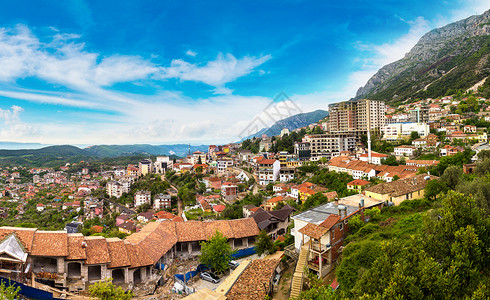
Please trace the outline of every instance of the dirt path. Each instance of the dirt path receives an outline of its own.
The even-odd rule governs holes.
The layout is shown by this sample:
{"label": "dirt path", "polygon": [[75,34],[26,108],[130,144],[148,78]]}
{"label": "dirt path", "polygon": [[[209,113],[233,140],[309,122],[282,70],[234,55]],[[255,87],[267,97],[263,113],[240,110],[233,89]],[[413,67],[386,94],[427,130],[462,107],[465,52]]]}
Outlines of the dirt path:
{"label": "dirt path", "polygon": [[288,300],[289,298],[291,283],[292,278],[292,274],[294,271],[294,264],[284,271],[279,283],[274,289],[273,299],[276,300]]}

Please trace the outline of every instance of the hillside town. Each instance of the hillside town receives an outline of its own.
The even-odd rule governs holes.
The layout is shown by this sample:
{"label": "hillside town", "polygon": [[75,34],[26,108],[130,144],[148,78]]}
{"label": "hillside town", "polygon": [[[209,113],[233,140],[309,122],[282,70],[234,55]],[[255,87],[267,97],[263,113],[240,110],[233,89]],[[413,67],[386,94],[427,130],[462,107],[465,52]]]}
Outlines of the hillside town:
{"label": "hillside town", "polygon": [[[306,272],[326,282],[334,291],[338,284],[334,274],[347,237],[352,235],[355,222],[366,223],[384,209],[435,196],[433,187],[449,165],[463,163],[463,174],[473,174],[484,152],[490,149],[486,135],[490,124],[490,100],[470,95],[457,99],[450,96],[404,103],[392,108],[381,101],[363,99],[330,104],[328,117],[306,127],[289,130],[285,127],[279,136],[264,136],[224,145],[210,145],[207,152],[195,151],[184,157],[159,156],[146,158],[132,164],[97,167],[91,161],[62,165],[55,168],[30,168],[19,165],[1,166],[0,248],[5,257],[0,270],[8,278],[35,287],[42,287],[59,296],[86,295],[90,285],[111,278],[113,283],[140,296],[155,295],[163,297],[196,299],[209,296],[215,299],[263,299],[267,296],[279,299],[298,298],[305,289]],[[216,234],[220,233],[231,247],[238,265],[224,273],[218,281],[211,284],[198,275],[203,244]],[[260,243],[272,244],[271,249],[257,253]]]}

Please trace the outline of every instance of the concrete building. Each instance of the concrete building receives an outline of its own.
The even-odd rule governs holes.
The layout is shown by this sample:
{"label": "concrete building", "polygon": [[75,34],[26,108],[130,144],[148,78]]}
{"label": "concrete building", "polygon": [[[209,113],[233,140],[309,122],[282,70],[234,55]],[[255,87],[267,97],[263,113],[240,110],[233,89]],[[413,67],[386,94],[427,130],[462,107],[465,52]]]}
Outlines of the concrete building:
{"label": "concrete building", "polygon": [[144,204],[151,204],[151,192],[149,191],[137,191],[134,196],[134,206],[137,207]]}
{"label": "concrete building", "polygon": [[147,159],[139,162],[138,171],[138,176],[143,176],[150,173],[153,173],[153,164],[151,160],[149,159]]}
{"label": "concrete building", "polygon": [[169,208],[171,207],[171,195],[167,194],[162,194],[160,193],[155,196],[153,204],[153,209],[155,210],[159,210]]}
{"label": "concrete building", "polygon": [[[323,157],[330,159],[335,156],[339,156],[341,151],[352,151],[356,149],[357,143],[357,137],[351,133],[349,134],[341,134],[329,133],[327,134],[318,134],[305,136],[302,142],[309,144],[309,149],[311,160],[318,160]],[[299,145],[294,147],[299,150],[302,145],[298,144]]]}
{"label": "concrete building", "polygon": [[335,132],[359,132],[364,133],[373,129],[380,128],[385,125],[386,103],[385,105],[384,101],[363,99],[361,100],[346,101],[329,105],[329,121],[328,125],[330,132],[334,133]]}
{"label": "concrete building", "polygon": [[363,210],[382,206],[382,202],[371,199],[367,199],[361,194],[347,197],[331,202],[323,204],[303,212],[292,217],[294,221],[294,228],[291,232],[295,239],[294,248],[297,253],[307,252],[305,266],[300,266],[301,270],[306,267],[320,277],[324,276],[332,270],[335,262],[340,254],[339,248],[343,246],[344,237],[348,229],[348,220],[359,213],[363,219]]}
{"label": "concrete building", "polygon": [[263,159],[259,161],[258,165],[259,185],[266,185],[270,183],[273,183],[279,179],[280,169],[281,169],[279,160],[269,159]]}
{"label": "concrete building", "polygon": [[237,196],[237,185],[231,182],[224,182],[221,186],[221,195],[224,200],[228,202],[232,202],[236,200]]}
{"label": "concrete building", "polygon": [[419,136],[424,137],[430,134],[430,128],[428,124],[424,123],[396,123],[392,124],[389,124],[382,127],[381,130],[384,139],[388,141],[396,141],[400,139],[405,139],[410,138],[412,132],[418,132]]}
{"label": "concrete building", "polygon": [[168,169],[172,169],[173,165],[173,161],[167,156],[158,156],[155,161],[154,166],[155,173],[160,174],[164,174]]}

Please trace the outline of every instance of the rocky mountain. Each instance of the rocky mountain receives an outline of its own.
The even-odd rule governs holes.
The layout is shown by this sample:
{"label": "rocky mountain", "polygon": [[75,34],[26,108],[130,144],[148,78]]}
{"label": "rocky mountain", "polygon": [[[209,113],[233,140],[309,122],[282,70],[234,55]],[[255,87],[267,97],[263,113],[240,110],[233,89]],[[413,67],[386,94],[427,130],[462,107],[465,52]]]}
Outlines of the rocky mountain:
{"label": "rocky mountain", "polygon": [[364,98],[395,101],[418,97],[435,97],[455,92],[460,89],[467,90],[484,84],[490,90],[490,80],[484,82],[490,74],[490,10],[481,15],[472,16],[466,19],[449,24],[441,28],[435,29],[425,34],[411,50],[401,59],[383,67],[362,87],[356,93],[356,99]]}
{"label": "rocky mountain", "polygon": [[317,122],[322,119],[328,116],[328,112],[324,110],[316,110],[316,111],[305,113],[300,113],[278,121],[268,128],[264,128],[252,135],[246,138],[260,137],[263,135],[272,136],[276,136],[280,134],[282,129],[286,128],[291,131],[311,124]]}

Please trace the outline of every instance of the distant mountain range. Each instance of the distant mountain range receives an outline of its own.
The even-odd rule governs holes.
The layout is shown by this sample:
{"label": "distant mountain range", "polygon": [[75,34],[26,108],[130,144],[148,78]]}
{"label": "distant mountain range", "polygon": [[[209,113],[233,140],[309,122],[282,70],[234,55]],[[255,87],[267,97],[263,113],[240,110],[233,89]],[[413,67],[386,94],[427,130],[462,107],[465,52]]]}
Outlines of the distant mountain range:
{"label": "distant mountain range", "polygon": [[[181,157],[187,155],[189,151],[189,145],[181,144],[175,145],[162,145],[158,146],[148,145],[100,145],[88,147],[82,149],[71,145],[49,146],[37,149],[0,150],[0,163],[32,164],[41,165],[46,162],[50,162],[57,161],[61,162],[66,161],[87,160],[92,159],[142,155],[169,155]],[[197,150],[204,151],[208,150],[208,145],[192,146],[191,144],[190,149],[191,153]]]}
{"label": "distant mountain range", "polygon": [[[133,145],[97,145],[88,147],[83,150],[89,155],[100,157],[111,157],[143,154],[154,155],[175,155],[181,157],[186,156],[189,152],[189,144],[160,145],[138,144]],[[190,152],[200,151],[207,152],[208,150],[208,145],[202,145],[196,146],[190,145]]]}
{"label": "distant mountain range", "polygon": [[[200,151],[207,152],[208,145],[189,146],[188,144],[158,145],[141,144],[127,145],[96,145],[83,148],[70,145],[62,145],[50,146],[34,143],[26,143],[0,142],[0,147],[10,148],[8,149],[0,149],[0,163],[12,163],[25,165],[29,164],[42,165],[48,162],[52,164],[56,163],[71,162],[86,160],[112,158],[127,156],[156,155],[169,155],[180,157],[186,156],[189,152]],[[298,114],[279,121],[269,128],[262,129],[253,136],[260,137],[264,134],[269,136],[278,135],[284,127],[292,130],[303,127],[316,122],[326,117],[329,112],[322,110],[318,110],[313,112]]]}
{"label": "distant mountain range", "polygon": [[282,129],[286,128],[291,131],[299,128],[304,127],[317,122],[323,119],[328,116],[328,112],[324,110],[316,110],[316,111],[305,113],[300,113],[278,121],[268,128],[264,128],[256,133],[245,138],[262,137],[262,135],[272,136],[276,136],[281,133]]}
{"label": "distant mountain range", "polygon": [[373,76],[369,79],[367,83],[357,91],[356,99],[365,98],[377,100],[397,101],[412,98],[422,98],[443,96],[447,94],[455,94],[458,89],[465,91],[469,89],[475,89],[481,85],[490,92],[490,80],[486,80],[490,74],[490,10],[481,15],[473,16],[466,19],[449,24],[441,28],[435,29],[425,34],[404,58],[383,67]]}

